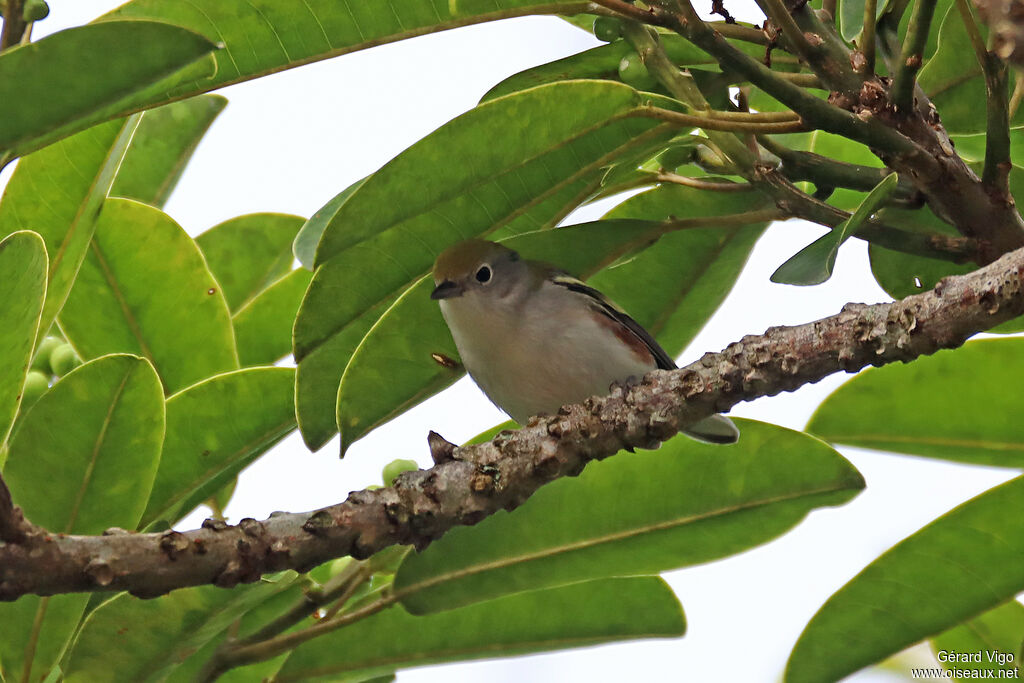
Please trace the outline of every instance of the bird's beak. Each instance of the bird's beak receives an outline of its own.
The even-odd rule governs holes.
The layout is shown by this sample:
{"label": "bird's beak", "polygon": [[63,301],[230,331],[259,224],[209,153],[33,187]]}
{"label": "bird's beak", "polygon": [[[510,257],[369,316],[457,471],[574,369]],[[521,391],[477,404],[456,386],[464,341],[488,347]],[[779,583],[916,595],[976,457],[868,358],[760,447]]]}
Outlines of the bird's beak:
{"label": "bird's beak", "polygon": [[438,300],[461,296],[464,292],[464,287],[450,280],[444,280],[436,285],[431,294],[431,299]]}

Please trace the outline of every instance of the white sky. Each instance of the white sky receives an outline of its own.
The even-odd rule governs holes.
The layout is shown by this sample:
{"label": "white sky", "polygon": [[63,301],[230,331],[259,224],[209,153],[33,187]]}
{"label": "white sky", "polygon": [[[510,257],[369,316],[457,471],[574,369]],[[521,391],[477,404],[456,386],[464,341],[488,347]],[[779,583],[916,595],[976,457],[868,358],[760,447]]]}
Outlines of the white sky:
{"label": "white sky", "polygon": [[[165,210],[193,234],[233,216],[262,210],[310,215],[337,192],[376,169],[413,142],[474,105],[485,91],[509,74],[594,46],[593,37],[555,18],[524,18],[456,30],[359,52],[223,89],[230,102],[202,143]],[[849,505],[814,512],[798,528],[774,542],[732,558],[665,574],[687,612],[688,632],[683,639],[633,642],[512,659],[423,668],[398,673],[401,682],[551,682],[645,680],[778,681],[792,645],[820,604],[883,550],[955,505],[1011,477],[1014,472],[847,449],[841,449],[866,478],[869,487]],[[242,474],[237,492],[227,511],[230,519],[264,518],[273,510],[307,511],[340,501],[351,491],[379,481],[382,466],[395,458],[413,458],[426,468],[430,463],[425,438],[431,428],[458,443],[505,419],[467,379],[356,443],[343,462],[337,458],[337,440],[311,455],[296,434]],[[834,313],[847,301],[875,302],[889,299],[870,278],[865,245],[855,240],[843,247],[833,278],[823,286],[802,288],[771,284],[767,278],[780,263],[823,232],[815,226],[791,222],[768,229],[726,303],[681,358],[682,363],[773,325],[802,323]],[[846,377],[834,376],[797,392],[738,406],[732,414],[801,429],[816,405]],[[120,3],[101,0],[51,0],[52,15],[37,26],[36,37],[88,21]],[[858,682],[897,680],[884,673],[866,672],[849,679]],[[570,218],[572,223],[595,218],[602,212],[589,209]],[[738,16],[756,18],[733,0],[727,6]],[[184,526],[195,527],[204,515],[195,515]],[[9,168],[0,177],[0,186],[9,178]]]}

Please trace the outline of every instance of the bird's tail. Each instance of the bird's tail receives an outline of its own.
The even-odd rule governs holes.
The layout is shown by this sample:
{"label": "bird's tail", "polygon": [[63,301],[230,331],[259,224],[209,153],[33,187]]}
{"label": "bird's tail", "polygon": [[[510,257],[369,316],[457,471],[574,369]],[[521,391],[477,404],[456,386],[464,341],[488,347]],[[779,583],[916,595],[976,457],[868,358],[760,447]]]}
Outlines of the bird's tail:
{"label": "bird's tail", "polygon": [[739,437],[739,430],[728,417],[716,414],[689,426],[682,432],[695,440],[703,442],[717,444],[728,444],[735,443]]}

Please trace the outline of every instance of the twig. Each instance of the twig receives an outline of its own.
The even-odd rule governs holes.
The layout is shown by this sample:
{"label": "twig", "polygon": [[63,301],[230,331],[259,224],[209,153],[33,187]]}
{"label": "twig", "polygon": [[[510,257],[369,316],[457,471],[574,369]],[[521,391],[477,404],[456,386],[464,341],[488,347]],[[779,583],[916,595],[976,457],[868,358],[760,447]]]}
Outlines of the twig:
{"label": "twig", "polygon": [[23,0],[6,0],[6,4],[4,9],[3,26],[0,32],[0,51],[20,44],[28,24],[23,17]]}
{"label": "twig", "polygon": [[938,0],[916,0],[904,42],[899,63],[893,78],[891,100],[897,112],[908,115],[913,107],[917,73],[923,64],[923,55],[936,5]]}
{"label": "twig", "polygon": [[[798,151],[787,148],[768,136],[758,136],[758,142],[782,161],[781,171],[791,181],[809,181],[821,186],[846,188],[867,192],[873,188],[892,171],[889,169],[842,162],[811,152]],[[910,200],[917,194],[913,187],[904,182],[897,191],[897,196]]]}
{"label": "twig", "polygon": [[983,170],[982,181],[985,186],[1005,197],[1009,197],[1008,181],[1010,168],[1009,104],[1007,100],[1008,65],[988,50],[971,8],[966,0],[956,0],[955,3],[976,57],[985,77],[987,117],[986,128],[986,149]]}
{"label": "twig", "polygon": [[758,4],[766,16],[779,28],[791,47],[807,64],[812,65],[820,62],[820,54],[811,46],[803,32],[781,0],[758,0]]}
{"label": "twig", "polygon": [[9,489],[0,475],[0,543],[8,543],[15,544],[23,542],[29,535],[39,531],[35,526],[25,519],[21,508],[14,505]]}
{"label": "twig", "polygon": [[[311,513],[281,514],[260,522],[246,519],[237,526],[213,524],[195,531],[94,536],[57,535],[26,538],[25,544],[0,544],[0,597],[10,600],[25,594],[126,591],[152,597],[177,588],[211,583],[227,587],[287,568],[305,571],[332,558],[348,555],[364,558],[395,543],[424,547],[456,525],[473,524],[499,510],[517,507],[546,482],[581,471],[590,460],[603,459],[625,448],[650,447],[699,420],[744,401],[795,389],[839,371],[854,372],[865,366],[908,361],[944,348],[956,348],[972,335],[1024,314],[1024,247],[970,274],[945,278],[933,289],[895,302],[871,305],[849,304],[837,315],[799,326],[770,328],[764,335],[751,335],[682,369],[651,372],[641,384],[614,388],[609,395],[562,408],[557,415],[533,418],[523,429],[497,436],[491,442],[457,449],[452,461],[399,476],[392,487],[354,492],[344,502]],[[308,630],[333,628],[384,608],[376,602]]]}
{"label": "twig", "polygon": [[876,24],[877,0],[865,0],[863,26],[861,35],[860,48],[865,60],[862,74],[866,77],[874,75],[876,66]]}

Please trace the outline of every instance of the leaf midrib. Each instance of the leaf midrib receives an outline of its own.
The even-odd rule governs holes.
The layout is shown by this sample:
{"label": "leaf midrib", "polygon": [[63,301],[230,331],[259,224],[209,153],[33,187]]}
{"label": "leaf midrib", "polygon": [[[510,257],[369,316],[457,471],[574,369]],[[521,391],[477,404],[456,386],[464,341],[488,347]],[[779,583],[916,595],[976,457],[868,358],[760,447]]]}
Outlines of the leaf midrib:
{"label": "leaf midrib", "polygon": [[460,579],[477,574],[542,559],[656,532],[666,530],[768,505],[787,502],[803,498],[857,489],[849,484],[838,483],[832,486],[806,490],[778,496],[761,498],[743,503],[714,509],[706,512],[693,514],[592,537],[569,543],[545,548],[532,552],[473,565],[464,569],[439,575],[405,587],[395,592],[395,597],[399,599],[439,584]]}
{"label": "leaf midrib", "polygon": [[90,459],[75,501],[69,514],[69,518],[64,530],[65,535],[71,533],[87,490],[91,482],[97,461],[115,410],[117,407],[125,387],[134,370],[129,367],[125,372],[120,384],[114,393],[94,444]]}

